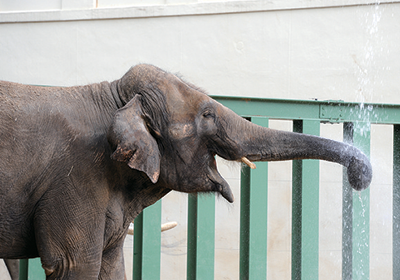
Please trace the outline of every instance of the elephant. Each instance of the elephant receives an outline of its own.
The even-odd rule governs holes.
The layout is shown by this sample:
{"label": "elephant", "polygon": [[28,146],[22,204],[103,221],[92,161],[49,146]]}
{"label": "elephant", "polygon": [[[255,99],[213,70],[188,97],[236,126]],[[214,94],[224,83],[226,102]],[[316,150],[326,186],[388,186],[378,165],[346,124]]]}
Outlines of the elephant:
{"label": "elephant", "polygon": [[19,278],[19,260],[17,259],[4,259],[4,262],[6,266],[10,276],[11,280],[18,280]]}
{"label": "elephant", "polygon": [[46,87],[27,85],[2,81],[0,85],[0,258],[13,259],[40,257],[47,279],[124,279],[123,242],[131,222],[145,208],[153,204],[172,190],[187,193],[212,192],[219,194],[232,204],[234,198],[229,185],[217,171],[215,155],[231,161],[274,161],[298,159],[319,159],[335,162],[347,167],[349,184],[357,191],[368,187],[372,178],[372,167],[366,155],[351,145],[315,136],[260,127],[239,116],[211,98],[201,89],[173,74],[152,65],[140,64],[130,68],[121,79],[82,86],[66,87]]}

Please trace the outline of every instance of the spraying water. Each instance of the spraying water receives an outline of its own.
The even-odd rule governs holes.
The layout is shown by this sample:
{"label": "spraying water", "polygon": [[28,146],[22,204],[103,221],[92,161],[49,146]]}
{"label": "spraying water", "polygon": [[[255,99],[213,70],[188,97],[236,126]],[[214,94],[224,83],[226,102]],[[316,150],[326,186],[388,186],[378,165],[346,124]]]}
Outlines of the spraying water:
{"label": "spraying water", "polygon": [[374,87],[377,82],[376,68],[376,59],[383,50],[382,43],[383,39],[379,32],[379,23],[381,21],[383,10],[378,0],[375,4],[370,7],[370,11],[366,13],[365,12],[361,13],[360,18],[361,23],[365,28],[365,35],[366,39],[363,53],[360,54],[361,58],[358,59],[356,74],[358,87],[357,101],[360,105],[357,112],[359,118],[365,121],[367,123],[357,123],[355,127],[355,131],[364,135],[365,128],[370,126],[370,118],[373,113],[373,105],[366,106],[365,102],[372,102],[374,93]]}
{"label": "spraying water", "polygon": [[[378,83],[376,61],[382,51],[382,43],[383,39],[379,32],[379,24],[382,17],[383,9],[378,1],[369,7],[369,11],[365,14],[365,9],[362,9],[363,12],[359,14],[360,21],[365,30],[365,43],[363,51],[359,56],[359,61],[356,74],[358,87],[357,100],[360,104],[355,113],[362,122],[356,122],[354,125],[354,132],[362,137],[369,137],[371,124],[370,120],[374,111],[373,105],[366,105],[367,102],[372,102],[374,94],[374,86]],[[369,194],[363,193],[359,193],[353,196],[353,210],[354,214],[353,227],[353,279],[369,279],[369,211]]]}

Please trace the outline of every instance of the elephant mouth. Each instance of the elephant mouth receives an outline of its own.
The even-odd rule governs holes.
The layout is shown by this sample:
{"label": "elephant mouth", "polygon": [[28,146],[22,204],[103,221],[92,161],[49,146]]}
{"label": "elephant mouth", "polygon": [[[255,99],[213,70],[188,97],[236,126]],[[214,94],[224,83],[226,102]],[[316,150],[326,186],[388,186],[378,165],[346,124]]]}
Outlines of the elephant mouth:
{"label": "elephant mouth", "polygon": [[208,166],[208,170],[207,175],[208,179],[212,182],[214,188],[213,190],[220,193],[228,202],[232,203],[234,202],[234,198],[233,194],[229,185],[225,180],[220,174],[217,169],[217,163],[216,165],[215,155],[212,155],[210,162]]}

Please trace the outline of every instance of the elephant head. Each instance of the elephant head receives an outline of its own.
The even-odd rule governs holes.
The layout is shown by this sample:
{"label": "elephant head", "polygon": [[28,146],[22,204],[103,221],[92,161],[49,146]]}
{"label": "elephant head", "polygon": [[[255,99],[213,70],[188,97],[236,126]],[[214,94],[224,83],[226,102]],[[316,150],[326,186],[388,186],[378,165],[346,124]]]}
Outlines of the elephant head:
{"label": "elephant head", "polygon": [[174,75],[150,65],[139,65],[130,69],[120,81],[118,87],[122,101],[127,104],[116,113],[109,135],[113,150],[112,158],[118,161],[126,162],[130,167],[145,172],[153,183],[169,189],[185,192],[219,192],[228,202],[233,202],[234,198],[227,182],[222,178],[217,169],[215,155],[231,161],[275,161],[299,159],[320,159],[339,163],[347,167],[349,181],[352,187],[357,190],[365,189],[370,184],[372,177],[372,169],[368,158],[356,148],[347,144],[319,137],[264,128],[251,123],[211,98],[200,89]]}

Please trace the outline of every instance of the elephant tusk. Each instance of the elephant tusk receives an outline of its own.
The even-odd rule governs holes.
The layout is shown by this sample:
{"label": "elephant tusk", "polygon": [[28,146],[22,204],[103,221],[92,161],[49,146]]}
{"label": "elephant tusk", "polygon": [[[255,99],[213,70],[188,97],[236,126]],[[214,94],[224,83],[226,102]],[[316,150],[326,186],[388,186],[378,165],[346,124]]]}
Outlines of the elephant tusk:
{"label": "elephant tusk", "polygon": [[242,156],[241,161],[247,165],[252,169],[256,169],[256,165],[249,160],[245,157],[243,157]]}
{"label": "elephant tusk", "polygon": [[[170,222],[162,224],[161,227],[161,232],[163,232],[171,229],[177,226],[177,222],[173,221],[175,222]],[[133,224],[131,224],[132,228],[131,226],[128,230],[128,235],[133,235],[134,233]]]}
{"label": "elephant tusk", "polygon": [[161,232],[171,229],[177,226],[177,222],[174,221],[174,222],[165,223],[161,225]]}

